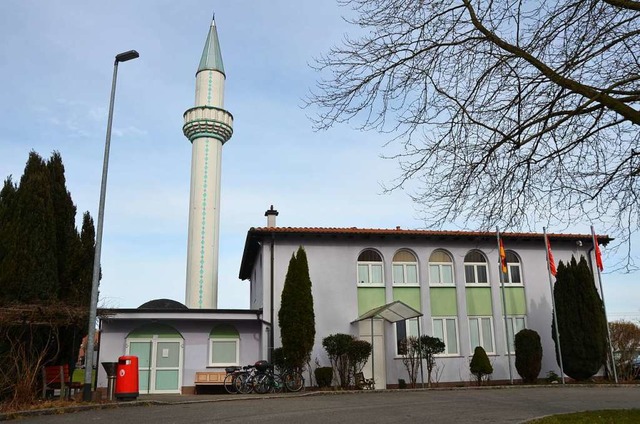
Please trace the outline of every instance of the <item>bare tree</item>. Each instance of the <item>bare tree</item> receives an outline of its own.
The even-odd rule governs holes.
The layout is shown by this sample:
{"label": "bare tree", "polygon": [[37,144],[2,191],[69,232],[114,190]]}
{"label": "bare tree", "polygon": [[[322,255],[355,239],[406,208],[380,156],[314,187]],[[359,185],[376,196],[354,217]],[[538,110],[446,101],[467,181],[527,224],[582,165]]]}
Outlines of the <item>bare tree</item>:
{"label": "bare tree", "polygon": [[633,361],[637,358],[640,353],[640,326],[631,322],[620,320],[621,321],[610,322],[609,325],[612,346],[616,354],[616,362],[618,375],[621,380],[631,380],[638,377],[638,367],[634,365]]}
{"label": "bare tree", "polygon": [[401,175],[386,189],[408,188],[431,226],[457,220],[487,229],[497,225],[512,229],[529,228],[541,223],[563,228],[577,221],[590,221],[626,241],[640,225],[640,134],[640,0],[575,0],[552,2],[516,0],[448,0],[434,1],[400,0],[347,0],[340,2],[353,8],[356,16],[349,21],[359,28],[358,37],[350,38],[317,59],[315,66],[324,74],[307,102],[320,108],[315,127],[323,130],[339,122],[356,122],[360,129],[391,132],[393,138],[386,157],[400,161]]}

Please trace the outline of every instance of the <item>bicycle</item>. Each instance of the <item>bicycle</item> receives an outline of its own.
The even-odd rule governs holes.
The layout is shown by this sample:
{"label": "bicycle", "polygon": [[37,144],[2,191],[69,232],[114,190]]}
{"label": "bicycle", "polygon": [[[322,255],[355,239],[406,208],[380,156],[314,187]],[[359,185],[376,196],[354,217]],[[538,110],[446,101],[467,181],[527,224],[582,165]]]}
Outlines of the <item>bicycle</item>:
{"label": "bicycle", "polygon": [[300,372],[291,370],[287,370],[281,376],[281,377],[287,390],[291,392],[297,392],[301,390],[304,386],[305,382],[304,378]]}
{"label": "bicycle", "polygon": [[235,381],[238,375],[243,372],[240,367],[235,366],[231,367],[224,368],[227,374],[223,382],[223,385],[226,391],[230,394],[238,393],[235,387]]}

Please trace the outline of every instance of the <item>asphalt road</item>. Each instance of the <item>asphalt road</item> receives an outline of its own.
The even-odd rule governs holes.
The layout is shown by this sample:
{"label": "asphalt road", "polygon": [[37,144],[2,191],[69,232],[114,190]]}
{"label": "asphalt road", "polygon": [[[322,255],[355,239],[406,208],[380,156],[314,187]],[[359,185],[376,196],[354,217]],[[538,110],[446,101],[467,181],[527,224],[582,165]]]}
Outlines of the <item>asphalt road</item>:
{"label": "asphalt road", "polygon": [[455,390],[401,391],[347,393],[265,399],[257,397],[247,400],[200,402],[196,403],[125,407],[18,419],[20,423],[106,423],[129,424],[154,423],[168,424],[179,423],[302,423],[306,424],[327,423],[462,423],[517,423],[546,415],[598,409],[619,409],[640,408],[640,386],[620,387],[547,387],[519,387]]}

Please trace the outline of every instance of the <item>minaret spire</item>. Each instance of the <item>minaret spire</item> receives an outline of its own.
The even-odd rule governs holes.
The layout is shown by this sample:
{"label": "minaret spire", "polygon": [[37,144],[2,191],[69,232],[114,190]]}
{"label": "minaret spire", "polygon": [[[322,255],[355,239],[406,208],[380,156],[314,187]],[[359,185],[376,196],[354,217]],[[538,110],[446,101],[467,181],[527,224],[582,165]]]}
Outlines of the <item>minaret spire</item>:
{"label": "minaret spire", "polygon": [[231,114],[224,109],[224,92],[225,76],[217,31],[214,17],[211,24],[196,76],[196,91],[195,106],[185,112],[183,131],[192,144],[192,157],[187,260],[186,295],[185,304],[190,308],[206,309],[217,308],[218,262],[221,167],[222,145],[231,138],[233,118]]}
{"label": "minaret spire", "polygon": [[215,21],[215,14],[214,12],[212,19],[208,35],[205,44],[198,69],[198,72],[205,70],[216,70],[224,74],[224,69],[219,41]]}

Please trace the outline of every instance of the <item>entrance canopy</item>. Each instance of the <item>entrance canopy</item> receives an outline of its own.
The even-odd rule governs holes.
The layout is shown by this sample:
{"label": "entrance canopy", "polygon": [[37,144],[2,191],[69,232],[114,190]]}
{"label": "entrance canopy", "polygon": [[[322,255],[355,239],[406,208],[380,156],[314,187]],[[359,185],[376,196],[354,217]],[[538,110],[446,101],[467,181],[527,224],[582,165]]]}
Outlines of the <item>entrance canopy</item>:
{"label": "entrance canopy", "polygon": [[366,312],[357,318],[353,323],[368,319],[381,318],[389,322],[393,323],[417,317],[423,316],[423,314],[401,301],[398,300],[382,306],[374,308]]}

